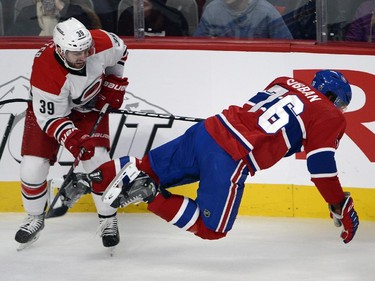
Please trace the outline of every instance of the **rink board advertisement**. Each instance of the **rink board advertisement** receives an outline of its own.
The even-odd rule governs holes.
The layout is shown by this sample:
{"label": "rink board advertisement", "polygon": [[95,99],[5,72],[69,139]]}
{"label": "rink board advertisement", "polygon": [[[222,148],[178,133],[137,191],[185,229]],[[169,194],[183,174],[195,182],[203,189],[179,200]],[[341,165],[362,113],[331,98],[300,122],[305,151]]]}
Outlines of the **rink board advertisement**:
{"label": "rink board advertisement", "polygon": [[[374,190],[375,186],[374,170],[375,166],[375,89],[375,57],[367,55],[338,55],[330,54],[262,52],[179,50],[154,50],[130,49],[125,74],[130,82],[122,109],[155,113],[204,118],[217,113],[231,104],[242,105],[253,95],[264,88],[277,76],[291,76],[310,82],[316,70],[329,68],[343,71],[351,84],[353,92],[353,99],[346,113],[347,123],[347,131],[341,141],[336,157],[340,180],[345,188]],[[114,113],[110,115],[112,148],[111,153],[114,157],[129,155],[140,157],[150,149],[166,142],[181,134],[195,122]],[[0,106],[0,183],[3,189],[7,182],[19,182],[19,167],[24,117],[26,102],[17,102]],[[29,49],[8,50],[4,49],[0,51],[1,74],[0,79],[0,101],[18,98],[29,99],[29,80],[33,58],[37,50]],[[248,178],[247,182],[261,186],[312,186],[303,153],[284,159],[271,169],[260,172],[252,178]],[[72,158],[67,151],[60,149],[57,162],[50,172],[49,178],[57,178],[67,172]]]}

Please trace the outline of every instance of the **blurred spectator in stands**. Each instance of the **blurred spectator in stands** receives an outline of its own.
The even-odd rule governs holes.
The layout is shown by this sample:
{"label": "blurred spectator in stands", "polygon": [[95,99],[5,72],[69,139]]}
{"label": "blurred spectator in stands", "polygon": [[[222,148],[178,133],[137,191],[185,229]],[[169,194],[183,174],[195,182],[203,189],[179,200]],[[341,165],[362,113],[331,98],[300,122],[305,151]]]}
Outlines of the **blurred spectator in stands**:
{"label": "blurred spectator in stands", "polygon": [[[181,12],[174,8],[166,6],[166,0],[144,0],[145,35],[146,36],[188,36],[189,32],[188,24],[186,19]],[[134,35],[133,5],[122,12],[119,19],[117,35],[123,35],[130,36]]]}
{"label": "blurred spectator in stands", "polygon": [[3,14],[1,16],[3,17],[4,31],[6,35],[7,30],[13,25],[14,21],[14,0],[0,0],[1,4],[2,2],[2,6]]}
{"label": "blurred spectator in stands", "polygon": [[197,5],[198,9],[198,17],[200,18],[202,15],[203,11],[206,1],[207,0],[196,0]]}
{"label": "blurred spectator in stands", "polygon": [[117,30],[118,7],[120,1],[121,0],[92,0],[95,10],[96,13],[100,19],[102,27],[104,30],[112,32],[116,32]]}
{"label": "blurred spectator in stands", "polygon": [[289,0],[266,0],[270,3],[278,10],[282,16],[291,5],[293,3]]}
{"label": "blurred spectator in stands", "polygon": [[303,39],[316,40],[316,0],[309,0],[301,6],[294,10],[284,15],[283,18],[285,22],[293,36],[294,39]]}
{"label": "blurred spectator in stands", "polygon": [[348,29],[344,40],[353,41],[375,42],[375,34],[374,30],[375,20],[375,0],[370,0],[364,2],[360,4]]}
{"label": "blurred spectator in stands", "polygon": [[6,35],[15,36],[51,36],[54,28],[58,22],[63,21],[71,17],[74,17],[84,24],[89,29],[94,29],[101,28],[100,21],[96,13],[87,7],[81,7],[80,5],[72,4],[70,0],[37,0],[36,4],[27,6],[22,9],[18,15],[13,26],[8,31]]}
{"label": "blurred spectator in stands", "polygon": [[224,37],[243,38],[273,38],[294,39],[280,14],[273,5],[265,0],[214,0],[206,5],[194,36]]}

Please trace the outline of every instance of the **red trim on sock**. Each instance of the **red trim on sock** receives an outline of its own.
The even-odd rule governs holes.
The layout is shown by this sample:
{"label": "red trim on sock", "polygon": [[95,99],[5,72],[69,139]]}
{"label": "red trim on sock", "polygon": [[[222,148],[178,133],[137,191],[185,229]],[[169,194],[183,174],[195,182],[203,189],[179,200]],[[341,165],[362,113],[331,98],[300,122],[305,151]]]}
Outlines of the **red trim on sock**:
{"label": "red trim on sock", "polygon": [[43,194],[47,189],[47,182],[45,182],[39,186],[28,186],[24,183],[21,183],[22,193],[27,196],[31,196],[34,197]]}

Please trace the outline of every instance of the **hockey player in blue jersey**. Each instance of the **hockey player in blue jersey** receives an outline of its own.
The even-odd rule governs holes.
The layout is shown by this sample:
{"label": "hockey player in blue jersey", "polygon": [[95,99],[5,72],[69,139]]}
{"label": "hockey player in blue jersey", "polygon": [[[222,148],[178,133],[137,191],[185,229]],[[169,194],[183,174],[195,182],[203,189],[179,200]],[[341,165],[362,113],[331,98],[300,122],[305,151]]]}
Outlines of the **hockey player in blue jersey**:
{"label": "hockey player in blue jersey", "polygon": [[[103,201],[116,207],[144,201],[148,203],[148,210],[167,221],[204,239],[218,239],[224,237],[231,229],[236,218],[244,189],[246,177],[260,170],[270,168],[281,159],[303,150],[306,154],[307,168],[311,176],[311,180],[329,206],[330,214],[336,226],[343,226],[341,237],[346,244],[352,240],[360,223],[351,196],[342,190],[334,156],[345,130],[346,124],[343,112],[349,104],[352,96],[350,85],[340,72],[328,70],[316,72],[311,85],[290,77],[278,77],[264,90],[258,93],[241,107],[233,105],[218,114],[192,126],[181,136],[151,151],[141,159],[126,156],[106,163],[99,167],[103,177],[103,182],[93,184],[93,191],[99,193],[105,191],[102,197]],[[200,181],[196,199],[170,193],[171,188],[175,186]]]}

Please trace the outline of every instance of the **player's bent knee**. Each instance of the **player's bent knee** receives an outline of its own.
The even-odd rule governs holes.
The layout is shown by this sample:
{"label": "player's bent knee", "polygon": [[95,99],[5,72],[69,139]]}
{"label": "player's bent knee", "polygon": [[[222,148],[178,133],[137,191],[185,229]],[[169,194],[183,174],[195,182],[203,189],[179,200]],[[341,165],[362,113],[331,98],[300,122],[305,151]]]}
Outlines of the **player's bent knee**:
{"label": "player's bent knee", "polygon": [[93,171],[101,165],[111,160],[111,159],[107,150],[105,147],[95,147],[95,151],[94,156],[90,159],[85,161],[81,161],[82,165],[85,170],[85,171],[89,173]]}
{"label": "player's bent knee", "polygon": [[227,233],[225,232],[223,233],[219,232],[215,232],[215,231],[208,228],[206,226],[201,218],[202,217],[199,217],[195,224],[187,230],[191,232],[192,232],[197,236],[203,239],[210,240],[217,240],[225,237]]}
{"label": "player's bent knee", "polygon": [[45,158],[37,157],[36,156],[25,155],[22,159],[20,171],[21,180],[24,182],[32,184],[36,184],[43,183],[46,179],[49,171],[50,165],[49,160]]}
{"label": "player's bent knee", "polygon": [[99,172],[101,175],[102,180],[100,181],[93,181],[92,184],[92,192],[98,194],[102,194],[106,189],[114,177],[120,172],[121,168],[125,166],[128,162],[134,162],[136,161],[134,157],[124,156],[126,157],[123,157],[108,161],[100,165],[97,169],[92,172],[94,173]]}

